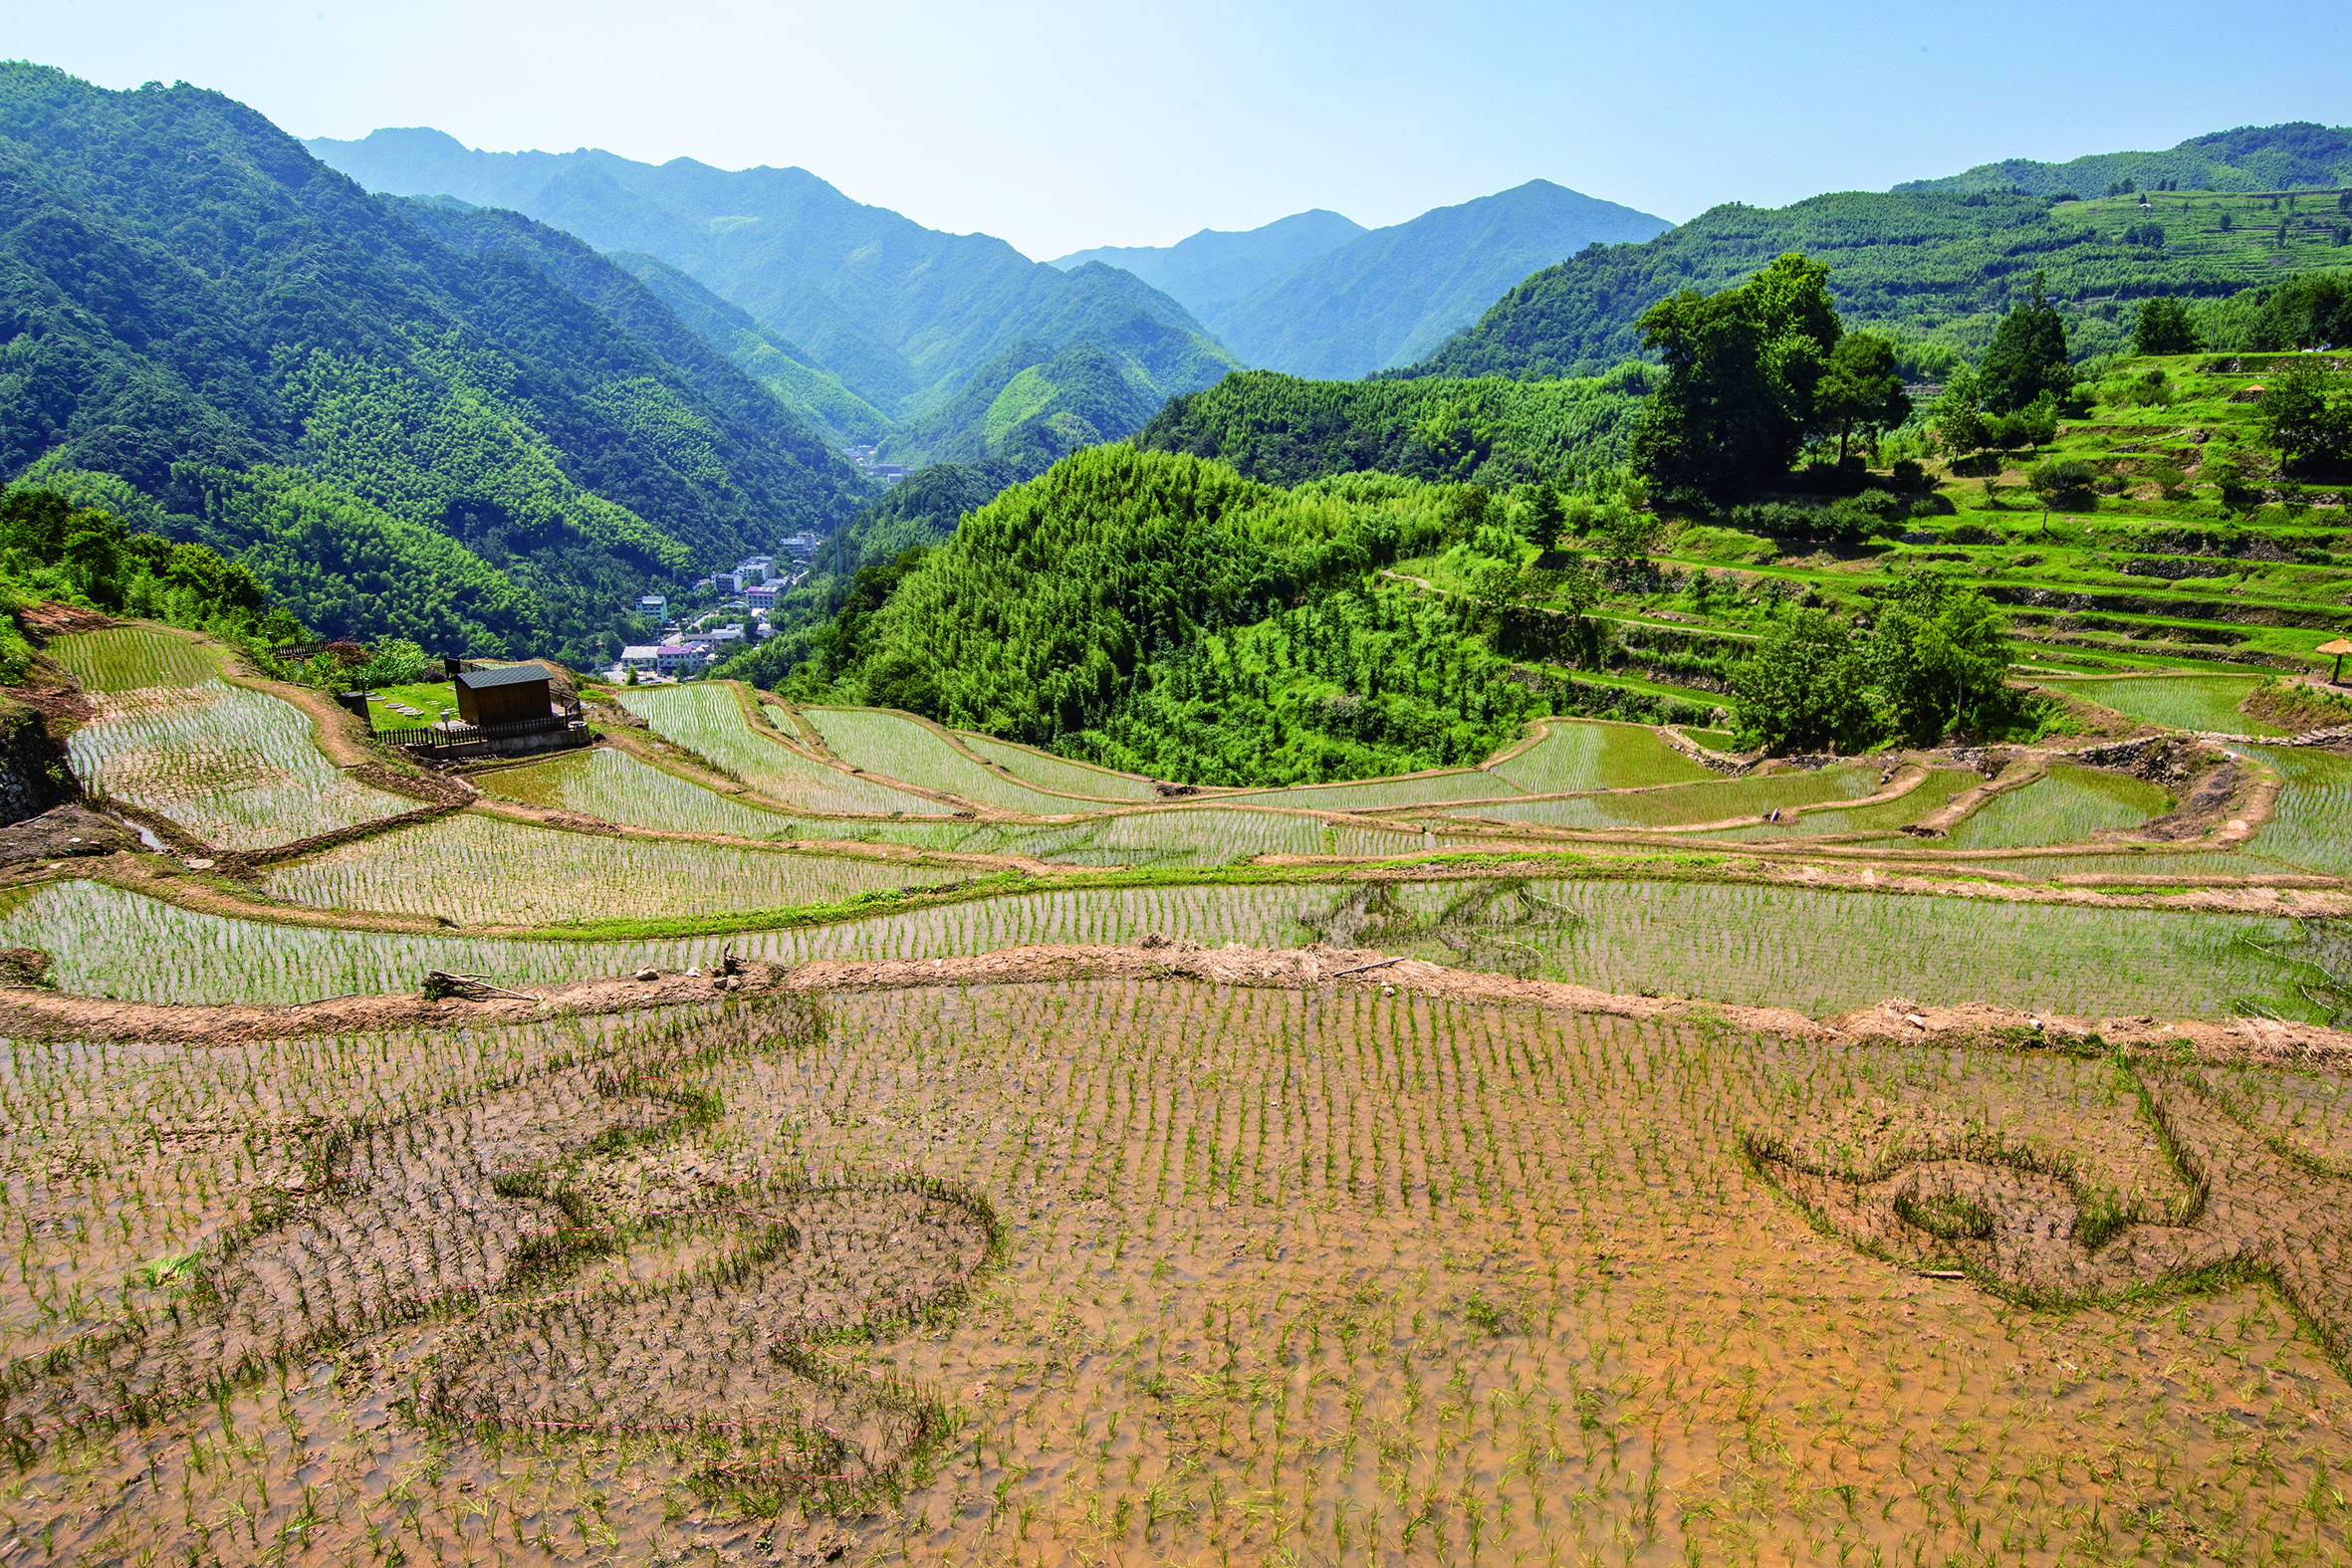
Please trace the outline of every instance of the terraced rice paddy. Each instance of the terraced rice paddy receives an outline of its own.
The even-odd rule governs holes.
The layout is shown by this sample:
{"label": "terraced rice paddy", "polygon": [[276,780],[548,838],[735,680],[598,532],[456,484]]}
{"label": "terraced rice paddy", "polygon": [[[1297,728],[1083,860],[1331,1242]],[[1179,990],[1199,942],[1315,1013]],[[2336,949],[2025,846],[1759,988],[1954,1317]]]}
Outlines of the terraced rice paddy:
{"label": "terraced rice paddy", "polygon": [[1338,849],[1340,832],[1313,817],[1280,812],[1194,806],[1099,817],[1064,827],[1006,828],[971,841],[979,852],[1020,854],[1064,865],[1214,866],[1246,861],[1263,854],[1311,855],[1338,853],[1391,855],[1408,853],[1425,846],[1421,833],[1347,830],[1349,843],[1365,847]]}
{"label": "terraced rice paddy", "polygon": [[1538,823],[1567,828],[1630,828],[1676,826],[1720,821],[1741,816],[1765,817],[1772,809],[1858,798],[1877,792],[1882,775],[1878,766],[1864,764],[1684,784],[1630,792],[1484,804],[1463,808],[1463,814],[1509,822]]}
{"label": "terraced rice paddy", "polygon": [[1953,797],[1983,782],[1980,775],[1968,769],[1936,769],[1907,793],[1887,802],[1841,809],[1824,809],[1786,816],[1779,822],[1760,822],[1701,835],[1711,839],[1766,840],[1892,833],[1945,806]]}
{"label": "terraced rice paddy", "polygon": [[2263,678],[2251,676],[2190,675],[2083,679],[2048,682],[2049,687],[2137,718],[2161,725],[2207,733],[2261,735],[2283,735],[2278,728],[2238,711],[2237,707]]}
{"label": "terraced rice paddy", "polygon": [[1706,781],[1717,776],[1668,745],[1648,727],[1607,722],[1554,719],[1547,722],[1549,732],[1532,747],[1489,768],[1489,772],[1531,794],[1556,793]]}
{"label": "terraced rice paddy", "polygon": [[2269,821],[2258,831],[2251,846],[2256,852],[2328,875],[2352,876],[2352,758],[2307,747],[2250,747],[2245,750],[2278,771],[2284,781]]}
{"label": "terraced rice paddy", "polygon": [[750,728],[733,688],[723,684],[691,684],[678,687],[628,690],[620,700],[661,738],[699,755],[722,772],[775,800],[817,813],[921,816],[953,814],[950,805],[835,770]]}
{"label": "terraced rice paddy", "polygon": [[270,896],[318,908],[435,916],[463,925],[543,925],[837,904],[863,893],[936,885],[971,873],[784,849],[752,850],[697,843],[630,839],[523,824],[469,812],[394,829],[267,872],[263,885]]}
{"label": "terraced rice paddy", "polygon": [[977,734],[958,732],[956,738],[961,744],[1014,779],[1044,791],[1088,796],[1141,801],[1156,798],[1156,792],[1148,782]]}
{"label": "terraced rice paddy", "polygon": [[835,755],[851,765],[885,777],[944,791],[975,802],[1038,815],[1054,815],[1098,808],[1100,804],[1044,792],[999,773],[958,751],[941,733],[913,719],[877,710],[812,707],[802,711]]}
{"label": "terraced rice paddy", "polygon": [[[2286,924],[2258,919],[1711,885],[1547,881],[1531,886],[1569,916],[1554,925],[1503,929],[1495,944],[1474,952],[1403,934],[1362,940],[1460,965],[1507,968],[1519,949],[1532,950],[1535,973],[1626,994],[1644,992],[1832,1013],[1901,994],[1929,1004],[1981,1000],[2057,1011],[2223,1015],[2243,996],[2295,1017],[2308,1009],[2284,990],[2280,967],[2231,944],[2241,933],[2276,941]],[[91,882],[46,884],[0,919],[0,944],[52,952],[61,989],[144,1001],[289,1003],[329,996],[413,989],[428,968],[490,974],[508,984],[555,983],[651,967],[673,970],[712,963],[724,949],[790,963],[819,958],[918,958],[1040,944],[1134,942],[1150,931],[1207,945],[1288,946],[1309,941],[1342,890],[1264,887],[1161,887],[1008,895],[810,928],[662,941],[596,942],[423,936],[282,926],[195,913]],[[1413,912],[1429,916],[1462,895],[1464,884],[1403,884]]]}
{"label": "terraced rice paddy", "polygon": [[1297,809],[1339,811],[1376,810],[1432,803],[1516,796],[1522,792],[1509,782],[1483,770],[1466,769],[1378,781],[1341,783],[1245,791],[1215,796],[1221,803],[1254,804]]}
{"label": "terraced rice paddy", "polygon": [[[870,993],[696,1010],[660,1022],[346,1037],[198,1052],[41,1043],[11,1047],[0,1136],[20,1264],[0,1286],[11,1351],[12,1530],[71,1562],[264,1557],[256,1541],[357,1562],[396,1529],[407,1561],[962,1561],[1261,1563],[1327,1541],[1330,1562],[1878,1563],[2086,1560],[2329,1561],[2342,1531],[2325,1432],[2342,1405],[2341,1183],[2273,1152],[2270,1131],[2336,1147],[2344,1082],[2234,1074],[2208,1087],[2149,1061],[1788,1039],[1401,996],[1090,982]],[[2091,1305],[2027,1309],[1960,1272],[2025,1291],[2079,1278]],[[137,1426],[92,1419],[126,1386],[151,1392]],[[2212,1261],[2210,1288],[2183,1292],[2160,1271],[2184,1254]],[[869,1477],[857,1501],[792,1477],[814,1468]],[[123,1309],[141,1328],[39,1356]],[[173,1291],[191,1249],[207,1246],[203,1292]],[[897,1293],[923,1302],[913,1322],[878,1311]],[[272,1196],[324,1168],[297,1206]]]}
{"label": "terraced rice paddy", "polygon": [[168,818],[208,845],[239,851],[275,846],[415,809],[419,802],[353,782],[318,753],[308,715],[275,697],[210,679],[192,686],[149,686],[102,694],[95,699],[98,714],[70,737],[69,754],[75,774],[92,794],[138,806]]}
{"label": "terraced rice paddy", "polygon": [[128,625],[58,636],[51,640],[46,651],[73,674],[86,693],[118,693],[143,687],[189,687],[218,678],[220,671],[214,656],[187,636],[143,625]]}
{"label": "terraced rice paddy", "polygon": [[474,775],[472,782],[485,793],[540,806],[572,811],[623,826],[682,833],[721,833],[754,839],[790,836],[796,826],[791,818],[745,804],[605,746],[516,768]]}
{"label": "terraced rice paddy", "polygon": [[2135,827],[2171,809],[2174,799],[2162,786],[2121,774],[2052,763],[2045,777],[2027,785],[1995,795],[1947,833],[1946,846],[1958,849],[2036,847],[2092,841],[2100,831]]}

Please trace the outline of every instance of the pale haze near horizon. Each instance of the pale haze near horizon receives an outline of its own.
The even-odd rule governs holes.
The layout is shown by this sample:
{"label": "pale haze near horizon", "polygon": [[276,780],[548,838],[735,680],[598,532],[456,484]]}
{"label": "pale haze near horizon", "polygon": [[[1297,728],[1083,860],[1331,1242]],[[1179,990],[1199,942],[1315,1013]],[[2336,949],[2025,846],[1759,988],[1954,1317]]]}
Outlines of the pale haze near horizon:
{"label": "pale haze near horizon", "polygon": [[861,200],[939,229],[995,234],[1041,261],[1096,245],[1167,245],[1202,228],[1245,229],[1317,206],[1375,228],[1539,177],[1680,222],[1728,199],[1772,207],[1832,189],[1876,189],[1999,159],[2166,147],[2194,134],[2251,123],[2352,120],[2350,8],[2297,1],[2260,10],[2258,26],[2215,26],[2216,11],[2178,5],[1917,7],[1900,23],[1883,7],[1820,5],[1778,12],[1707,1],[1678,11],[1618,5],[1184,5],[1149,13],[1064,3],[981,8],[910,2],[862,9],[682,3],[656,12],[613,5],[154,4],[147,0],[62,0],[10,22],[8,52],[114,88],[182,80],[236,97],[297,136],[358,137],[377,127],[427,125],[489,150],[600,148],[652,163],[684,155],[721,168],[798,164]]}

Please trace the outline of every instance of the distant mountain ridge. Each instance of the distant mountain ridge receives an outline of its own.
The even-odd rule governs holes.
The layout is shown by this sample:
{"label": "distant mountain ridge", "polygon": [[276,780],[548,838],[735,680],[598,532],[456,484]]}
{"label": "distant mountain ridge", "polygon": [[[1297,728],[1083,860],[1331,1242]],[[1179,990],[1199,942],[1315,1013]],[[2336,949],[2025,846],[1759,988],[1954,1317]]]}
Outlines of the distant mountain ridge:
{"label": "distant mountain ridge", "polygon": [[[372,190],[506,207],[578,236],[600,251],[651,257],[747,315],[774,352],[821,366],[857,398],[896,421],[915,419],[955,398],[975,372],[1021,343],[1044,342],[1058,349],[1082,342],[1131,358],[1162,395],[1207,384],[1239,364],[1180,304],[1161,292],[1107,268],[1059,269],[1028,260],[1001,239],[936,232],[888,209],[857,203],[806,169],[767,167],[727,172],[684,158],[653,166],[601,151],[496,153],[470,149],[436,129],[381,129],[353,142],[318,138],[305,145]],[[767,356],[736,333],[735,341],[756,360]],[[1171,353],[1169,334],[1198,339]],[[1157,364],[1182,379],[1159,385]]]}
{"label": "distant mountain ridge", "polygon": [[1093,261],[1129,272],[1178,301],[1203,320],[1297,267],[1369,231],[1339,213],[1312,208],[1247,231],[1202,230],[1170,247],[1101,247],[1057,258],[1050,265],[1068,270]]}
{"label": "distant mountain ridge", "polygon": [[2330,127],[2310,122],[2291,122],[2264,127],[2248,126],[2192,137],[2167,150],[2093,154],[2058,163],[2017,158],[1980,165],[1957,175],[1898,183],[1893,191],[2018,191],[2045,197],[2067,191],[2086,197],[2101,195],[2112,185],[2128,179],[2144,191],[2170,179],[2177,190],[2279,191],[2300,187],[2339,188],[2352,185],[2352,127]]}
{"label": "distant mountain ridge", "polygon": [[1425,356],[1529,274],[1597,243],[1647,240],[1671,227],[1666,220],[1537,179],[1500,193],[1428,212],[1405,223],[1361,233],[1202,319],[1248,364],[1317,378],[1351,378]]}

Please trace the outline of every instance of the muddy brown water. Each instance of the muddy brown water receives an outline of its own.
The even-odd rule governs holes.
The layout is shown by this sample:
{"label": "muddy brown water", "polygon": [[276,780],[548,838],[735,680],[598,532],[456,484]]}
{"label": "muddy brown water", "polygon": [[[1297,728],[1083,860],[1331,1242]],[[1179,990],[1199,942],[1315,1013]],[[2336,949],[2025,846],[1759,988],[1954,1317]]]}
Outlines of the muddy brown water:
{"label": "muddy brown water", "polygon": [[756,1004],[431,1034],[291,1040],[216,1050],[17,1043],[0,1084],[8,1232],[19,1253],[0,1288],[6,1357],[0,1562],[1828,1562],[2343,1559],[2348,1547],[2338,1479],[2352,1406],[2328,1342],[2346,1328],[2336,1076],[1773,1035],[1442,999],[1125,979],[883,992]]}

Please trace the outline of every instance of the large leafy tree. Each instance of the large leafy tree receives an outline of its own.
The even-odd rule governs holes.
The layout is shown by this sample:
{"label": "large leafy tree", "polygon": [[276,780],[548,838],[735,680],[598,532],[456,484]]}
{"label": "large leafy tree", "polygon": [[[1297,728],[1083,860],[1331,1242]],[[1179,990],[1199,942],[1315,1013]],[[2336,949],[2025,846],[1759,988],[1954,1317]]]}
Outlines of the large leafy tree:
{"label": "large leafy tree", "polygon": [[1979,719],[2002,698],[2008,661],[2007,628],[2003,612],[1979,590],[1933,574],[1906,579],[1885,603],[1865,653],[1872,686],[1882,694],[1884,716],[1905,736],[1928,743]]}
{"label": "large leafy tree", "polygon": [[1641,319],[1644,345],[1662,355],[1666,383],[1650,396],[1631,438],[1629,454],[1637,473],[1669,489],[1733,496],[1786,472],[1813,421],[1816,394],[1843,330],[1827,289],[1827,266],[1789,252],[1736,288],[1710,296],[1687,290],[1658,303]]}
{"label": "large leafy tree", "polygon": [[1849,441],[1856,435],[1875,435],[1899,426],[1909,417],[1912,405],[1897,369],[1895,344],[1883,336],[1859,332],[1844,336],[1830,352],[1826,369],[1815,391],[1814,428],[1823,435],[1835,433],[1841,466],[1847,455]]}
{"label": "large leafy tree", "polygon": [[1829,746],[1858,751],[1874,739],[1875,721],[1866,691],[1867,671],[1861,648],[1848,630],[1824,611],[1799,610],[1776,625],[1733,672],[1733,708],[1740,746],[1777,753],[1812,751]]}
{"label": "large leafy tree", "polygon": [[2026,407],[2043,394],[2063,394],[2077,379],[2069,359],[2064,325],[2046,295],[2044,275],[2036,272],[2029,299],[2012,310],[2001,322],[1979,369],[1986,407],[2000,415]]}
{"label": "large leafy tree", "polygon": [[2352,389],[2329,394],[2330,382],[2336,380],[2307,360],[2295,359],[2283,364],[2264,390],[2259,407],[2260,424],[2269,443],[2291,461],[2332,465],[2352,457]]}

